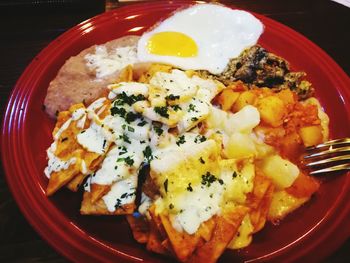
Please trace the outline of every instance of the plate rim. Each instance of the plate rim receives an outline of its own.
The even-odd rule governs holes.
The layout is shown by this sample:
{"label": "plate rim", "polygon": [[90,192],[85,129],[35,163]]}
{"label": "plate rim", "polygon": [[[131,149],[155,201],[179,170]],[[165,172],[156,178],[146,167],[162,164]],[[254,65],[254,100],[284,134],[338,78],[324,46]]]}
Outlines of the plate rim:
{"label": "plate rim", "polygon": [[[1,155],[6,181],[17,204],[27,220],[40,235],[53,247],[60,253],[72,260],[78,261],[80,257],[76,257],[76,251],[68,253],[69,249],[62,250],[62,243],[59,247],[57,240],[35,223],[35,217],[31,215],[20,197],[16,192],[15,185],[15,179],[11,179],[10,174],[17,169],[10,169],[15,164],[9,161],[8,156],[3,153],[11,153],[11,145],[10,141],[14,142],[22,136],[16,136],[11,139],[11,127],[15,127],[13,123],[25,125],[24,118],[27,108],[21,109],[21,105],[16,105],[19,97],[24,99],[29,97],[34,88],[27,90],[23,90],[23,84],[31,80],[30,75],[34,72],[40,69],[39,57],[44,57],[65,45],[65,41],[70,40],[75,37],[81,37],[80,33],[87,32],[92,25],[115,16],[122,13],[135,12],[138,8],[141,9],[152,6],[168,6],[170,2],[174,2],[174,6],[181,5],[188,5],[192,3],[188,1],[161,1],[163,2],[140,3],[122,7],[99,15],[84,21],[65,32],[54,40],[38,54],[26,68],[16,83],[9,97],[2,122],[1,137]],[[315,50],[314,53],[318,55],[321,61],[327,62],[326,65],[331,71],[338,73],[332,75],[341,83],[350,84],[350,80],[346,73],[339,67],[337,63],[320,48],[310,40],[298,32],[281,23],[259,14],[248,11],[259,18],[263,17],[264,20],[277,25],[280,29],[287,30],[295,38],[303,40],[303,45],[311,47]],[[134,261],[138,259],[119,251],[114,250],[122,259]],[[350,102],[350,90],[342,89],[341,91],[346,97],[346,101]],[[346,211],[349,215],[350,204],[342,211]],[[345,107],[347,110],[347,116],[350,117],[350,107]],[[266,255],[260,259],[263,260],[267,259],[272,255]],[[16,135],[23,135],[25,129]],[[346,176],[349,185],[349,172]],[[336,242],[332,242],[333,246],[337,246]],[[279,250],[272,254],[279,254]],[[19,108],[19,113],[14,110]],[[343,242],[346,237],[341,242],[338,237],[339,243]],[[233,5],[226,5],[232,8]],[[18,114],[13,117],[13,113]],[[95,252],[92,256],[96,256]],[[31,196],[32,200],[35,197]],[[26,191],[29,191],[26,187]]]}

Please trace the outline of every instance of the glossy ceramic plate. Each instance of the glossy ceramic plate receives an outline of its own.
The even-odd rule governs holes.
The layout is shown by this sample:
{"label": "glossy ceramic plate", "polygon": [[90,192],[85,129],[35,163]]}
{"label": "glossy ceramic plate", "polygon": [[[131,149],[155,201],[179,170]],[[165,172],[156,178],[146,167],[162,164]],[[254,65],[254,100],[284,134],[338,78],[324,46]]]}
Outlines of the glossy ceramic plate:
{"label": "glossy ceramic plate", "polygon": [[[1,152],[8,183],[21,210],[33,227],[54,247],[68,259],[81,262],[114,261],[140,261],[165,262],[170,260],[147,251],[145,247],[133,240],[127,221],[122,216],[98,217],[79,215],[81,195],[64,190],[60,191],[51,198],[45,196],[47,181],[43,173],[46,162],[46,151],[51,141],[51,132],[55,124],[41,109],[49,82],[53,79],[67,58],[94,44],[100,44],[112,39],[129,34],[140,34],[157,21],[179,7],[184,6],[185,2],[170,3],[163,1],[159,2],[128,6],[96,17],[79,24],[55,40],[37,56],[27,68],[17,83],[9,100],[3,123]],[[248,248],[238,251],[227,250],[220,259],[226,262],[249,260],[254,261],[269,260],[282,262],[322,258],[329,254],[349,236],[350,186],[350,175],[340,174],[324,181],[318,193],[307,204],[290,215],[280,225],[274,226],[269,224],[260,232],[254,236],[254,241]],[[308,78],[314,85],[318,97],[331,120],[331,130],[333,138],[350,136],[350,80],[335,62],[319,48],[304,37],[287,27],[263,16],[257,15],[265,25],[265,30],[259,42],[264,47],[288,60],[294,69],[307,72]]]}

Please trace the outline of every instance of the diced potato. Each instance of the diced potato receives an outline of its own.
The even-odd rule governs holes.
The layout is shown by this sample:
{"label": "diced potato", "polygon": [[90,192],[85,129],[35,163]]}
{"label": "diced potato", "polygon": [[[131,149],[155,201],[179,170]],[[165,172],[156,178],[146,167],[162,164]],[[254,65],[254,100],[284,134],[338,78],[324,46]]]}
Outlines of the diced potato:
{"label": "diced potato", "polygon": [[237,92],[235,92],[231,89],[225,89],[219,94],[217,98],[217,102],[221,105],[221,109],[225,111],[226,111],[230,110],[232,106],[238,98],[239,97],[239,93]]}
{"label": "diced potato", "polygon": [[255,155],[256,153],[256,148],[254,143],[250,136],[246,134],[238,133],[240,132],[236,132],[231,135],[225,148],[225,151],[228,158],[239,159],[251,157]]}
{"label": "diced potato", "polygon": [[280,189],[286,188],[292,185],[295,180],[298,176],[300,172],[297,166],[287,160],[283,159],[278,155],[273,155],[264,159],[262,163],[261,169],[264,174],[272,180],[276,187]]}
{"label": "diced potato", "polygon": [[322,143],[323,136],[322,131],[322,129],[320,125],[315,125],[313,126],[308,126],[300,128],[299,133],[303,142],[304,146],[308,147],[309,146],[316,145],[320,143]]}
{"label": "diced potato", "polygon": [[254,107],[255,106],[247,105],[238,112],[234,114],[230,113],[229,112],[227,120],[225,123],[225,131],[230,134],[231,133],[237,131],[237,132],[246,133],[250,133],[254,127],[255,128],[260,122],[260,115],[258,110]]}
{"label": "diced potato", "polygon": [[209,129],[223,129],[224,127],[224,125],[227,119],[228,113],[220,109],[214,107],[210,107],[210,112],[206,120],[206,125],[207,125]]}
{"label": "diced potato", "polygon": [[257,95],[251,91],[245,91],[241,93],[238,98],[235,102],[232,107],[232,111],[235,112],[239,111],[240,110],[247,105],[253,105],[253,107],[256,103],[257,97]]}
{"label": "diced potato", "polygon": [[275,95],[278,97],[286,104],[294,104],[296,101],[296,95],[289,89],[286,89],[282,90],[278,93]]}
{"label": "diced potato", "polygon": [[275,96],[270,96],[262,98],[258,101],[257,106],[258,109],[260,113],[262,121],[269,125],[273,127],[277,127],[281,125],[282,125],[284,116],[287,114],[286,109],[284,104],[282,100],[279,98]]}

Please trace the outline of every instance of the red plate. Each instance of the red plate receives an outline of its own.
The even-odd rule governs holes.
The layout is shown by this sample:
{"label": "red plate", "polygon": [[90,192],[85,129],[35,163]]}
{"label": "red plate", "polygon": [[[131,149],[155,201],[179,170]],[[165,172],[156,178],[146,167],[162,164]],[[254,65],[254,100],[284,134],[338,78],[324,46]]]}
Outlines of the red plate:
{"label": "red plate", "polygon": [[[8,183],[19,206],[30,223],[49,243],[70,260],[82,262],[111,261],[138,261],[143,260],[157,262],[169,261],[164,258],[147,251],[144,246],[134,241],[124,217],[96,217],[79,215],[81,195],[62,190],[50,199],[45,196],[47,181],[43,173],[46,162],[46,150],[51,141],[51,132],[55,124],[41,109],[48,85],[67,58],[94,44],[100,44],[127,34],[139,34],[172,11],[189,3],[181,0],[173,3],[162,1],[124,7],[88,20],[76,26],[55,40],[37,56],[27,68],[17,83],[9,100],[2,127],[2,157]],[[251,260],[295,261],[303,257],[303,261],[320,259],[328,255],[350,236],[349,222],[350,218],[350,175],[343,174],[324,181],[320,190],[310,202],[289,216],[278,226],[267,225],[261,232],[254,236],[254,241],[249,247],[240,251],[226,251],[221,260]],[[265,25],[265,31],[260,40],[260,44],[269,50],[287,59],[295,69],[307,72],[309,80],[314,84],[318,97],[331,120],[332,138],[350,136],[350,80],[337,64],[317,46],[298,33],[285,26],[265,17],[257,15]]]}

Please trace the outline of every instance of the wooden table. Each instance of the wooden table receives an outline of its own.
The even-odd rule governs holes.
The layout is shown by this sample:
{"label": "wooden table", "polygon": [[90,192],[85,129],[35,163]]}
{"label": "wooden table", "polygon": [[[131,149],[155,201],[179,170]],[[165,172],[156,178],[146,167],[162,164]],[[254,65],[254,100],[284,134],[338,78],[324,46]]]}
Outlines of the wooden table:
{"label": "wooden table", "polygon": [[[2,117],[6,106],[6,102],[17,79],[33,57],[51,41],[71,27],[80,22],[106,10],[133,3],[118,3],[110,0],[105,4],[102,0],[98,1],[65,1],[71,4],[63,4],[59,1],[55,4],[37,4],[23,4],[23,1],[6,1],[0,0],[0,49],[1,53],[0,60],[0,108]],[[349,39],[350,9],[329,0],[316,1],[290,0],[286,1],[274,0],[257,1],[246,0],[242,1],[219,1],[234,3],[237,7],[260,13],[287,25],[303,34],[322,48],[350,75],[350,43]],[[61,256],[36,234],[19,210],[7,187],[2,168],[0,174],[0,262],[66,262]],[[323,262],[350,262],[350,239],[341,248]]]}

